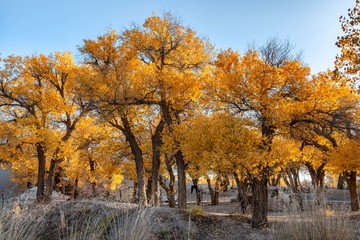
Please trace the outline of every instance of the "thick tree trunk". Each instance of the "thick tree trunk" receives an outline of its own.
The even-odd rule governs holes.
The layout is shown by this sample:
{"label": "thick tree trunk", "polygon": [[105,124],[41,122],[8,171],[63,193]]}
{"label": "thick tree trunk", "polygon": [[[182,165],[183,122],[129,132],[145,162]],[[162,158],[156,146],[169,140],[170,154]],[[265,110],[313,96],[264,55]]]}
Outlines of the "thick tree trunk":
{"label": "thick tree trunk", "polygon": [[123,132],[126,138],[126,139],[130,146],[132,154],[133,154],[135,161],[137,178],[136,183],[137,181],[137,195],[136,199],[139,203],[141,205],[147,205],[146,188],[144,172],[143,158],[142,151],[133,133],[129,122],[126,116],[121,116],[121,119],[123,126],[119,125],[116,121],[115,122],[109,122],[112,126],[117,128]]}
{"label": "thick tree trunk", "polygon": [[253,201],[254,209],[252,217],[252,227],[255,228],[261,228],[266,227],[269,225],[267,217],[268,209],[268,194],[267,187],[268,179],[266,175],[264,175],[266,174],[262,175],[260,179],[255,178],[253,179],[251,184],[253,195]]}
{"label": "thick tree trunk", "polygon": [[159,199],[160,199],[159,179],[160,159],[160,148],[162,144],[161,134],[162,134],[165,124],[165,123],[162,119],[157,126],[154,134],[152,137],[152,162],[151,183],[151,204],[154,206],[158,206],[160,203]]}
{"label": "thick tree trunk", "polygon": [[143,163],[142,152],[138,145],[134,146],[133,144],[133,147],[131,147],[133,155],[134,155],[136,165],[137,181],[137,185],[138,189],[137,194],[137,199],[140,205],[147,205],[146,190],[145,185],[144,168]]}
{"label": "thick tree trunk", "polygon": [[36,201],[39,202],[44,202],[45,200],[45,178],[46,162],[45,149],[43,143],[40,143],[36,144],[38,163],[38,169],[37,184],[37,188]]}
{"label": "thick tree trunk", "polygon": [[51,202],[52,191],[54,190],[54,184],[55,176],[59,161],[54,160],[52,159],[50,163],[49,173],[48,173],[46,185],[45,196],[44,195],[46,203],[47,202]]}
{"label": "thick tree trunk", "polygon": [[187,197],[186,182],[185,163],[183,156],[181,151],[178,151],[175,155],[176,162],[177,166],[178,180],[178,208],[181,209],[186,209],[187,207]]}
{"label": "thick tree trunk", "polygon": [[351,210],[354,211],[358,211],[360,207],[359,206],[359,199],[357,191],[356,181],[357,175],[356,171],[347,171],[343,173],[346,177],[346,179],[349,189],[351,201]]}

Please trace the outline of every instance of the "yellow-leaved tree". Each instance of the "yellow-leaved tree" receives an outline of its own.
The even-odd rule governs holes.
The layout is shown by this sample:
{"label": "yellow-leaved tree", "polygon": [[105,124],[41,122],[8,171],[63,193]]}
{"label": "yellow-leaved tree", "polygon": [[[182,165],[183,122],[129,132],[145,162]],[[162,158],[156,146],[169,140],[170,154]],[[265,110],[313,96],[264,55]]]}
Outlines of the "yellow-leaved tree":
{"label": "yellow-leaved tree", "polygon": [[[10,147],[22,158],[16,159],[16,154],[6,156],[8,161],[19,161],[26,158],[37,160],[37,202],[51,201],[51,193],[54,187],[54,179],[58,164],[62,162],[73,153],[71,141],[71,135],[76,128],[77,123],[91,110],[89,102],[83,101],[80,96],[77,81],[83,74],[84,69],[74,64],[72,55],[68,53],[56,53],[48,56],[42,55],[24,58],[11,56],[3,60],[4,66],[0,74],[0,104],[3,114],[2,123],[8,126],[9,132],[15,131],[20,134],[17,140],[12,135],[3,136],[3,148]],[[25,148],[28,155],[24,154]],[[46,177],[46,168],[48,173]]]}
{"label": "yellow-leaved tree", "polygon": [[[310,72],[309,68],[301,66],[301,63],[297,61],[284,61],[278,66],[274,66],[259,58],[256,52],[250,51],[243,56],[231,50],[223,51],[219,54],[215,63],[214,77],[210,85],[209,91],[217,103],[217,108],[227,109],[232,113],[245,117],[252,121],[257,125],[262,138],[259,149],[269,155],[271,151],[274,138],[278,132],[284,129],[284,124],[288,121],[291,111],[290,104],[295,101],[301,85],[305,82]],[[253,191],[254,210],[252,220],[252,226],[257,228],[268,225],[267,216],[267,186],[269,175],[277,164],[276,158],[264,157],[257,162],[251,178],[251,184]]]}

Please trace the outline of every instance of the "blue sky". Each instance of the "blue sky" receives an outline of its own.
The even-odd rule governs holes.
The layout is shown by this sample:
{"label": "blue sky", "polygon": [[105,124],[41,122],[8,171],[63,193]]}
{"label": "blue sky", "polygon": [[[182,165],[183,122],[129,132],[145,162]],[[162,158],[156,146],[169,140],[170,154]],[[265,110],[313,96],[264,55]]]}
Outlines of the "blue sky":
{"label": "blue sky", "polygon": [[304,60],[312,69],[313,74],[333,67],[334,59],[339,50],[335,45],[336,37],[342,34],[338,20],[341,15],[346,15],[348,9],[354,6],[355,0],[232,0],[180,0],[135,0],[129,1],[111,0],[0,0],[0,51],[3,57],[11,54],[20,55],[47,54],[57,51],[71,51],[78,57],[77,46],[82,45],[82,39],[94,39],[99,35],[105,33],[106,29],[111,28],[120,32],[134,23],[142,24],[145,18],[153,14],[160,14],[165,11],[169,11],[181,17],[184,25],[192,28],[197,31],[200,36],[208,37],[217,49],[232,48],[241,52],[245,51],[249,42],[255,41],[261,44],[271,37],[277,37],[281,39],[288,39],[299,49],[304,51]]}

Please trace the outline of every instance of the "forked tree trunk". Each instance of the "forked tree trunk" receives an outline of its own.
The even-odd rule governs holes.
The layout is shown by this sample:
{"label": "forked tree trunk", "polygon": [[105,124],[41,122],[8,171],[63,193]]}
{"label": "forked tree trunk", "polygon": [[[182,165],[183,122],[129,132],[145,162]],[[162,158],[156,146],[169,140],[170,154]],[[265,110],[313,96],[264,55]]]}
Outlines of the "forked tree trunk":
{"label": "forked tree trunk", "polygon": [[219,203],[219,195],[220,187],[220,183],[218,179],[215,182],[215,188],[212,188],[210,179],[208,177],[206,180],[207,182],[210,195],[211,199],[211,205],[218,205]]}
{"label": "forked tree trunk", "polygon": [[175,177],[172,166],[173,165],[172,160],[173,162],[173,158],[172,158],[167,155],[165,155],[165,162],[166,168],[169,174],[169,183],[170,184],[166,185],[165,178],[161,176],[159,178],[159,183],[166,193],[168,202],[170,208],[175,208],[176,204],[175,197]]}
{"label": "forked tree trunk", "polygon": [[268,208],[268,193],[267,189],[268,177],[264,174],[259,178],[261,179],[256,178],[252,179],[251,188],[252,186],[253,198],[253,204],[254,208],[252,218],[252,227],[255,228],[259,228],[268,227],[269,223],[268,222],[267,216]]}
{"label": "forked tree trunk", "polygon": [[357,191],[356,181],[357,175],[356,171],[348,171],[344,172],[344,174],[346,177],[346,179],[349,189],[351,201],[351,210],[354,211],[358,211],[359,209],[359,199]]}
{"label": "forked tree trunk", "polygon": [[307,166],[307,167],[311,177],[313,188],[314,186],[315,192],[315,202],[318,206],[323,207],[325,206],[325,185],[324,187],[325,172],[324,170],[325,162],[316,169],[309,163],[304,164]]}
{"label": "forked tree trunk", "polygon": [[174,208],[176,207],[175,194],[175,187],[174,189],[175,181],[175,177],[170,177],[169,185],[167,186],[165,181],[163,177],[161,176],[160,175],[159,182],[161,187],[165,190],[168,202],[168,204],[170,208]]}
{"label": "forked tree trunk", "polygon": [[324,163],[316,169],[309,163],[307,163],[305,164],[308,169],[309,173],[311,177],[313,187],[316,188],[323,188],[324,186],[325,170],[324,172],[325,163]]}
{"label": "forked tree trunk", "polygon": [[177,163],[178,183],[178,208],[181,209],[186,209],[187,207],[187,198],[186,181],[185,164],[183,156],[181,151],[178,151],[175,155],[176,163]]}
{"label": "forked tree trunk", "polygon": [[44,197],[45,185],[45,176],[46,162],[45,149],[43,143],[38,143],[36,144],[38,163],[38,167],[37,186],[36,201],[39,202],[43,202],[45,201]]}

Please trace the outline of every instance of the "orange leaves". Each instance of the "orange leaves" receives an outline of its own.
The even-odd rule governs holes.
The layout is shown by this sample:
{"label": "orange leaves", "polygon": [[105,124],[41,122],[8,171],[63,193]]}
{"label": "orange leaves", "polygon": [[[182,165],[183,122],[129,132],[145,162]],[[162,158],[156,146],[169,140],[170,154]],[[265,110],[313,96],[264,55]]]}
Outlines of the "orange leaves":
{"label": "orange leaves", "polygon": [[[232,173],[235,169],[248,170],[252,169],[252,164],[258,161],[257,147],[261,139],[256,129],[250,122],[225,114],[214,114],[211,116],[200,116],[177,127],[175,133],[180,143],[180,147],[189,165],[188,172],[193,176],[205,176],[208,172],[219,173]],[[169,139],[165,138],[166,146],[169,144]]]}

